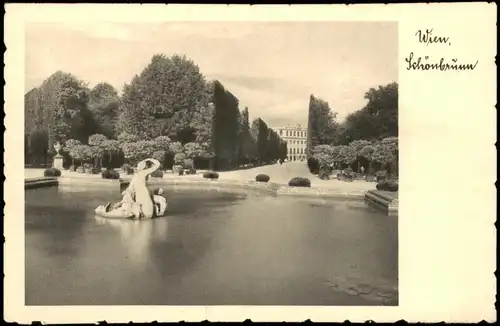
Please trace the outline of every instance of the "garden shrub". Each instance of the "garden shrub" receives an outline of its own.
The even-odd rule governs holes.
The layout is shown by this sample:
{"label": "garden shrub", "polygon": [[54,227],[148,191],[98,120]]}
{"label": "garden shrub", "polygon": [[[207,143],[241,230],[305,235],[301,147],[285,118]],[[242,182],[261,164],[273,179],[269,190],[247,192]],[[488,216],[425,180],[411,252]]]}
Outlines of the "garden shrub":
{"label": "garden shrub", "polygon": [[126,163],[122,165],[122,170],[128,175],[130,175],[134,173],[134,169],[128,164]]}
{"label": "garden shrub", "polygon": [[57,177],[61,176],[61,171],[59,169],[55,168],[49,168],[44,171],[44,176],[47,177]]}
{"label": "garden shrub", "polygon": [[190,158],[188,158],[183,160],[183,167],[187,175],[188,174],[196,174],[196,171],[194,165],[194,160]]}
{"label": "garden shrub", "polygon": [[178,175],[182,175],[184,171],[183,172],[183,168],[182,165],[174,165],[172,169],[173,173]]}
{"label": "garden shrub", "polygon": [[398,188],[398,183],[393,181],[389,181],[391,182],[388,182],[387,187],[388,191],[394,192],[398,191],[399,187]]}
{"label": "garden shrub", "polygon": [[311,187],[311,182],[308,178],[302,177],[295,177],[291,179],[290,180],[288,184],[291,187]]}
{"label": "garden shrub", "polygon": [[181,165],[181,166],[186,162],[184,162],[186,159],[186,155],[183,153],[176,153],[174,156],[174,165]]}
{"label": "garden shrub", "polygon": [[357,174],[354,172],[353,172],[352,168],[349,167],[339,173],[337,173],[337,179],[343,181],[353,181],[357,178]]}
{"label": "garden shrub", "polygon": [[211,172],[206,172],[203,174],[203,178],[212,179],[217,179],[219,178],[219,174],[217,172],[209,171]]}
{"label": "garden shrub", "polygon": [[376,186],[376,188],[377,190],[394,192],[398,191],[398,183],[393,181],[380,181]]}
{"label": "garden shrub", "polygon": [[307,160],[307,164],[309,169],[312,174],[317,174],[319,171],[319,163],[315,158],[311,157],[310,156]]}
{"label": "garden shrub", "polygon": [[164,173],[163,171],[158,169],[159,170],[155,170],[152,174],[151,172],[151,177],[156,178],[163,178]]}
{"label": "garden shrub", "polygon": [[102,169],[93,167],[89,169],[89,173],[92,174],[97,174],[101,173],[101,170]]}
{"label": "garden shrub", "polygon": [[383,181],[387,179],[387,171],[385,170],[380,170],[378,171],[377,171],[375,176],[376,176],[377,181]]}
{"label": "garden shrub", "polygon": [[375,178],[373,175],[367,175],[365,179],[367,182],[373,182]]}
{"label": "garden shrub", "polygon": [[189,158],[187,158],[183,160],[183,165],[182,163],[183,168],[188,169],[190,169],[194,167],[194,163],[193,159]]}
{"label": "garden shrub", "polygon": [[345,180],[351,182],[355,180],[356,178],[356,173],[352,172],[346,172],[344,173],[345,177]]}
{"label": "garden shrub", "polygon": [[270,177],[268,175],[264,174],[258,174],[255,179],[258,182],[262,182],[267,183],[270,179]]}
{"label": "garden shrub", "polygon": [[332,169],[330,167],[326,166],[321,166],[319,170],[318,175],[321,180],[329,180],[329,177],[332,172]]}
{"label": "garden shrub", "polygon": [[119,179],[120,177],[120,175],[118,171],[111,169],[110,169],[103,171],[101,174],[103,179]]}

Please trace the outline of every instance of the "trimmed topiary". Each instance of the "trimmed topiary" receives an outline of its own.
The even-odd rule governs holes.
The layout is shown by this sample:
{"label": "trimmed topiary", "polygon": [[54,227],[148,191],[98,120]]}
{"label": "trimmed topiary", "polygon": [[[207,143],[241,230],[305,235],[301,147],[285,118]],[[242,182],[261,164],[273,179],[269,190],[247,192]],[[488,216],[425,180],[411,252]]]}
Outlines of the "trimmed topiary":
{"label": "trimmed topiary", "polygon": [[92,174],[97,174],[101,173],[101,169],[99,168],[92,167],[91,169],[90,167],[89,173]]}
{"label": "trimmed topiary", "polygon": [[398,191],[398,183],[393,181],[382,181],[377,184],[376,187],[377,190],[394,192]]}
{"label": "trimmed topiary", "polygon": [[156,178],[163,178],[164,172],[161,170],[155,170],[152,174],[151,172],[151,177]]}
{"label": "trimmed topiary", "polygon": [[319,171],[319,161],[312,157],[309,157],[307,160],[307,164],[310,172],[313,174],[317,174]]}
{"label": "trimmed topiary", "polygon": [[44,176],[47,177],[57,177],[61,176],[61,171],[59,169],[55,168],[49,168],[44,171]]}
{"label": "trimmed topiary", "polygon": [[387,178],[387,171],[385,170],[380,170],[378,171],[377,171],[375,175],[378,182],[382,182],[386,180]]}
{"label": "trimmed topiary", "polygon": [[119,179],[120,177],[120,175],[118,171],[111,169],[101,172],[103,173],[101,174],[103,179]]}
{"label": "trimmed topiary", "polygon": [[270,177],[268,175],[264,174],[258,174],[255,179],[258,182],[262,182],[267,183],[270,179]]}
{"label": "trimmed topiary", "polygon": [[217,179],[219,178],[219,174],[217,172],[209,171],[211,172],[206,172],[203,174],[203,178],[212,179]]}
{"label": "trimmed topiary", "polygon": [[311,182],[308,178],[302,177],[295,177],[291,179],[288,184],[291,187],[311,187]]}

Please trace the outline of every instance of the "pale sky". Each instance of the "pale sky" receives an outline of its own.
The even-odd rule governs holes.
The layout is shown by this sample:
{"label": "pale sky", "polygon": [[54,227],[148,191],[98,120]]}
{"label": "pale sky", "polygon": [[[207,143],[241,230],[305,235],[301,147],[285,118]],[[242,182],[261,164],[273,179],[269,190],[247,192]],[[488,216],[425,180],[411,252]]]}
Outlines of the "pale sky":
{"label": "pale sky", "polygon": [[311,94],[328,101],[331,108],[338,112],[341,119],[365,106],[364,94],[369,88],[397,81],[398,73],[398,23],[349,22],[173,22],[160,24],[111,24],[103,23],[81,24],[33,24],[26,27],[26,42],[25,91],[38,86],[50,75],[58,70],[71,73],[93,86],[102,81],[110,83],[121,93],[122,87],[145,68],[154,54],[184,54],[198,65],[207,79],[217,79],[240,100],[240,109],[248,105],[251,119],[261,117],[271,126],[279,126],[287,124],[307,124],[308,101]]}

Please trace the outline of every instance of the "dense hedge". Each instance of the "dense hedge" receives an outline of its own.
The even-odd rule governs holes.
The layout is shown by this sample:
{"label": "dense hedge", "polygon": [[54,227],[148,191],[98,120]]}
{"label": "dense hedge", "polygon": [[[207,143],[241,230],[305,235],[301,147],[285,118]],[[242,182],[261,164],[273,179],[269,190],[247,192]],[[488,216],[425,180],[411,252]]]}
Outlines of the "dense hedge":
{"label": "dense hedge", "polygon": [[394,192],[398,191],[398,183],[393,181],[382,181],[377,184],[376,187],[377,190],[385,191],[389,191]]}
{"label": "dense hedge", "polygon": [[291,187],[311,187],[311,182],[308,178],[302,177],[295,177],[291,179],[288,184]]}
{"label": "dense hedge", "polygon": [[311,156],[309,156],[307,160],[307,164],[309,169],[311,173],[316,174],[320,173],[319,172],[319,164],[317,160]]}
{"label": "dense hedge", "polygon": [[268,175],[264,174],[258,174],[256,177],[256,181],[259,182],[263,182],[267,183],[270,179],[270,177]]}
{"label": "dense hedge", "polygon": [[59,169],[55,168],[49,168],[44,171],[44,176],[47,177],[57,177],[61,176],[61,171]]}
{"label": "dense hedge", "polygon": [[[165,146],[153,149],[152,143],[159,137],[164,137],[183,146],[190,143],[198,144],[203,150],[190,154],[188,158],[200,161],[206,166],[196,166],[197,169],[225,170],[256,163],[270,163],[287,157],[286,143],[260,119],[256,120],[258,129],[254,138],[251,132],[248,108],[240,108],[239,99],[218,81],[207,81],[197,65],[185,56],[156,54],[145,68],[123,87],[121,94],[112,86],[104,82],[99,83],[90,90],[83,81],[68,73],[56,72],[44,81],[41,86],[30,91],[25,96],[25,164],[46,164],[54,156],[53,145],[58,140],[63,146],[61,152],[67,165],[92,161],[94,166],[119,167],[123,162],[132,163],[152,156],[162,162],[164,168],[169,168],[182,162],[174,162],[173,156],[180,153]],[[194,173],[195,166],[182,166],[189,173]],[[133,174],[132,167],[124,166],[124,173]],[[83,172],[89,173],[86,167]]]}
{"label": "dense hedge", "polygon": [[212,143],[215,155],[215,168],[223,170],[232,168],[237,161],[239,142],[239,127],[240,113],[238,107],[238,99],[231,93],[218,81],[213,81],[213,103],[215,107],[213,121]]}
{"label": "dense hedge", "polygon": [[212,172],[206,172],[203,174],[203,178],[212,179],[217,179],[219,178],[219,174],[216,172],[210,171]]}
{"label": "dense hedge", "polygon": [[119,179],[120,177],[120,175],[118,171],[111,169],[109,169],[102,172],[102,178],[105,179]]}

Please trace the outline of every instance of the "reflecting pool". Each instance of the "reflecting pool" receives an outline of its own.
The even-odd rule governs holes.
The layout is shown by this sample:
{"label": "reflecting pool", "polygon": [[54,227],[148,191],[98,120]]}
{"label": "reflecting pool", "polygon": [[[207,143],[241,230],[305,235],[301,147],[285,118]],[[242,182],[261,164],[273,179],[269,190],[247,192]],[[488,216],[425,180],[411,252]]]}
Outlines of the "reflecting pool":
{"label": "reflecting pool", "polygon": [[149,221],[107,220],[93,216],[95,207],[109,200],[118,200],[121,192],[115,188],[61,188],[25,190],[26,210],[25,218],[26,242],[26,305],[398,305],[398,231],[397,218],[388,216],[368,207],[362,202],[310,200],[287,197],[275,197],[259,193],[243,194],[216,191],[164,188],[169,204],[168,216]]}

